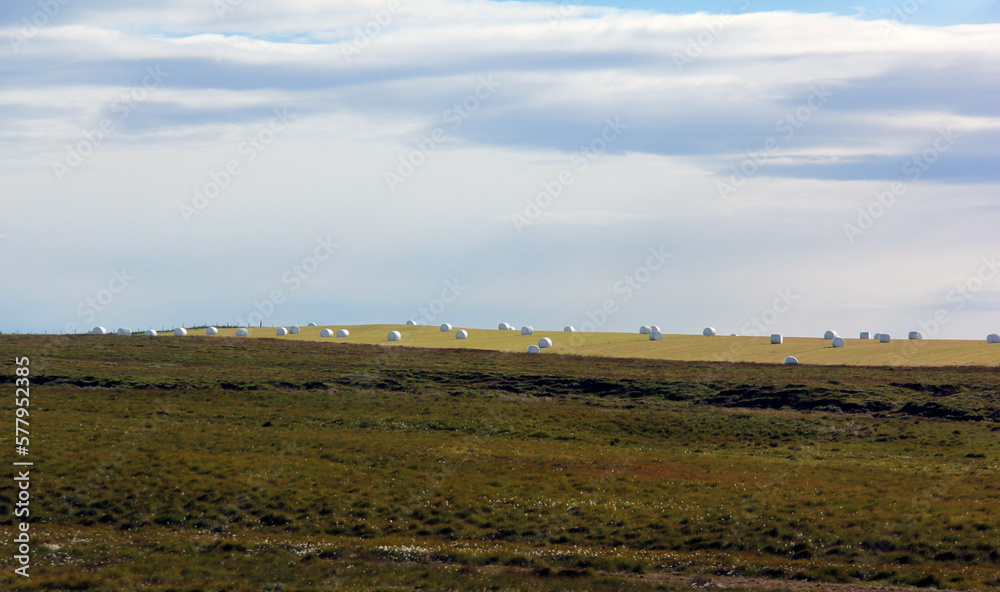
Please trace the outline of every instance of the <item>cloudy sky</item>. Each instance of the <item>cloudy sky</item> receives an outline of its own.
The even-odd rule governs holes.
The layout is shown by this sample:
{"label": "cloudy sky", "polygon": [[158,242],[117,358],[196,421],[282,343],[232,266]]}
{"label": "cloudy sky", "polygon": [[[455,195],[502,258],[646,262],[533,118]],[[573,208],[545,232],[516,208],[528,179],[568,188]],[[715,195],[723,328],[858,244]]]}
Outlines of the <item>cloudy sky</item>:
{"label": "cloudy sky", "polygon": [[544,329],[577,327],[632,331],[656,323],[666,332],[693,333],[710,324],[725,333],[815,335],[832,328],[848,336],[864,330],[979,339],[1000,328],[1000,1],[811,2],[813,12],[780,0],[521,2],[466,0],[150,0],[4,1],[0,10],[0,331],[82,332],[95,325],[139,329],[201,324],[357,324],[407,321],[489,328],[502,321]]}

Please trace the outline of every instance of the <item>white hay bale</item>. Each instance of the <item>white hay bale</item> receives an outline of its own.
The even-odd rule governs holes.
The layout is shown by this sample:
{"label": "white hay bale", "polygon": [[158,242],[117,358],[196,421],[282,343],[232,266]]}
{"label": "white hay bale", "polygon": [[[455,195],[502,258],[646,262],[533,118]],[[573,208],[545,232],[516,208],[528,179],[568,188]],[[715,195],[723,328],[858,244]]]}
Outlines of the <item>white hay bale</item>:
{"label": "white hay bale", "polygon": [[639,330],[639,334],[644,335],[649,335],[652,331],[650,327],[643,325],[645,326],[641,326]]}
{"label": "white hay bale", "polygon": [[527,353],[532,354],[538,354],[542,351],[541,350],[538,345],[531,344],[533,345],[529,345],[527,349]]}
{"label": "white hay bale", "polygon": [[545,349],[553,347],[553,341],[549,338],[541,338],[538,343],[539,348]]}
{"label": "white hay bale", "polygon": [[337,338],[346,338],[350,337],[350,333],[349,330],[343,329],[339,329],[336,334]]}
{"label": "white hay bale", "polygon": [[564,332],[568,332],[571,333],[576,332],[576,331],[575,327],[571,326],[567,326],[564,328]]}
{"label": "white hay bale", "polygon": [[144,333],[145,336],[150,337],[154,337],[158,336],[158,333],[154,330],[149,329],[151,330],[146,330]]}
{"label": "white hay bale", "polygon": [[173,335],[178,337],[187,336],[187,332],[186,329],[182,328],[175,328],[173,331]]}
{"label": "white hay bale", "polygon": [[652,341],[662,341],[663,337],[662,333],[658,331],[651,331],[649,334],[649,340]]}
{"label": "white hay bale", "polygon": [[510,330],[511,326],[508,323],[502,322],[498,324],[498,330],[503,331],[505,331]]}
{"label": "white hay bale", "polygon": [[413,320],[408,320],[406,323],[407,326],[415,326],[418,324]]}
{"label": "white hay bale", "polygon": [[703,330],[703,335],[706,336],[713,336],[717,335],[717,333],[715,329],[711,327],[708,327]]}
{"label": "white hay bale", "polygon": [[334,332],[330,329],[323,329],[320,333],[320,337],[323,338],[331,338],[334,336]]}
{"label": "white hay bale", "polygon": [[529,326],[525,326],[521,328],[521,334],[524,335],[533,335],[534,331],[533,327]]}
{"label": "white hay bale", "polygon": [[301,330],[299,326],[291,326],[288,331],[290,332],[288,333],[294,335],[302,333],[301,332]]}
{"label": "white hay bale", "polygon": [[306,325],[309,327],[317,327],[317,324],[315,322],[311,322]]}
{"label": "white hay bale", "polygon": [[779,334],[772,334],[770,338],[770,343],[773,345],[778,345],[783,344],[783,336]]}
{"label": "white hay bale", "polygon": [[285,336],[289,333],[287,329],[283,327],[279,327],[276,331],[276,336]]}
{"label": "white hay bale", "polygon": [[92,329],[90,333],[92,335],[105,335],[108,333],[106,328],[98,326]]}
{"label": "white hay bale", "polygon": [[827,330],[824,335],[824,339],[829,340],[831,340],[839,336],[838,335],[837,332],[831,330]]}
{"label": "white hay bale", "polygon": [[921,332],[917,331],[913,331],[908,334],[908,339],[911,340],[922,340],[923,336]]}
{"label": "white hay bale", "polygon": [[239,337],[248,337],[249,334],[248,329],[244,328],[238,328],[236,332],[236,336]]}
{"label": "white hay bale", "polygon": [[890,334],[884,333],[880,333],[879,335],[879,339],[880,343],[891,343],[891,338]]}
{"label": "white hay bale", "polygon": [[453,330],[453,328],[451,324],[449,324],[445,323],[440,326],[440,331],[443,332],[449,332]]}
{"label": "white hay bale", "polygon": [[131,329],[127,328],[119,328],[117,331],[117,335],[120,336],[131,336],[132,332]]}
{"label": "white hay bale", "polygon": [[402,336],[399,331],[390,331],[387,336],[388,341],[395,342],[401,341]]}
{"label": "white hay bale", "polygon": [[875,333],[872,337],[872,339],[876,341],[880,341],[881,337],[881,333]]}
{"label": "white hay bale", "polygon": [[654,325],[651,325],[650,328],[650,332],[661,332],[661,330],[658,326]]}
{"label": "white hay bale", "polygon": [[831,340],[831,344],[833,348],[842,348],[846,346],[846,342],[843,338],[838,336]]}
{"label": "white hay bale", "polygon": [[456,339],[460,340],[464,340],[468,338],[468,332],[465,330],[458,330],[455,335]]}
{"label": "white hay bale", "polygon": [[987,343],[991,344],[995,344],[1000,343],[1000,334],[993,333],[993,334],[988,335],[987,339]]}
{"label": "white hay bale", "polygon": [[739,337],[739,335],[735,333],[730,334],[731,337]]}
{"label": "white hay bale", "polygon": [[861,332],[859,338],[862,340],[870,340],[871,338],[871,333],[869,332]]}
{"label": "white hay bale", "polygon": [[218,335],[219,331],[216,327],[210,327],[206,328],[206,335],[209,336],[214,336]]}
{"label": "white hay bale", "polygon": [[789,356],[785,358],[784,363],[786,365],[797,365],[799,362],[796,357],[792,356]]}

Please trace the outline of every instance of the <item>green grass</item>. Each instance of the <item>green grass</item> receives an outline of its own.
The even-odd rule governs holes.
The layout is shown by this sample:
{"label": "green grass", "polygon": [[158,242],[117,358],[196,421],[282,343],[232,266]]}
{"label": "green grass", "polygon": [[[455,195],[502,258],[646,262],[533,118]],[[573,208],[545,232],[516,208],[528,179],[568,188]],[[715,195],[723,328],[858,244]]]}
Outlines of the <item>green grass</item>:
{"label": "green grass", "polygon": [[[0,338],[0,388],[13,392],[13,357],[32,357],[33,530],[37,552],[31,580],[14,577],[10,537],[0,544],[0,588],[18,590],[682,590],[699,577],[742,576],[733,589],[769,589],[803,580],[986,589],[1000,585],[1000,558],[997,478],[1000,375],[987,368],[874,368],[692,363],[512,354],[472,350],[416,349],[269,339],[45,337],[4,336]],[[0,481],[0,516],[9,530],[15,488]]]}

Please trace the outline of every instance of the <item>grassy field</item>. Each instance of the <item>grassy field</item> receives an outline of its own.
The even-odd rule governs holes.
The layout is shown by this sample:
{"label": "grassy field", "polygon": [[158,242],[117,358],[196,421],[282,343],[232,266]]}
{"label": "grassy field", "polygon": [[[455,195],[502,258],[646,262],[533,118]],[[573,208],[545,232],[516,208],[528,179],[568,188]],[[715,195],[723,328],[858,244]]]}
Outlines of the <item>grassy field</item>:
{"label": "grassy field", "polygon": [[[300,335],[288,335],[279,339],[319,341],[321,329],[349,329],[350,337],[346,339],[329,338],[333,341],[390,345],[386,337],[389,331],[398,330],[404,339],[391,345],[429,348],[482,349],[520,353],[543,337],[552,338],[555,346],[546,353],[609,357],[667,360],[766,363],[782,363],[786,356],[794,356],[805,364],[879,366],[949,366],[953,365],[1000,366],[1000,345],[990,345],[984,341],[936,340],[912,341],[897,337],[891,344],[882,344],[872,340],[848,339],[846,348],[834,349],[829,340],[814,338],[786,338],[783,345],[770,345],[770,337],[752,337],[665,335],[663,341],[653,343],[645,335],[618,333],[573,333],[537,331],[534,336],[522,336],[519,331],[502,331],[457,327],[451,332],[441,332],[437,326],[364,325],[349,326],[302,327]],[[250,328],[250,337],[275,337],[275,328]],[[469,340],[457,340],[453,333],[461,328],[469,331]],[[223,336],[235,336],[235,328],[220,331]]]}
{"label": "grassy field", "polygon": [[[32,359],[32,521],[34,564],[30,580],[13,575],[14,481],[0,481],[0,517],[6,533],[0,546],[0,590],[347,590],[608,590],[683,590],[714,585],[733,590],[859,590],[879,586],[988,590],[1000,586],[999,543],[1000,377],[994,368],[783,366],[504,353],[471,349],[420,349],[310,340],[308,334],[298,339],[1,336],[0,388],[8,392],[4,409],[13,424],[14,356]],[[407,344],[441,336],[411,329]],[[2,438],[13,460],[12,427]],[[365,329],[352,328],[352,338],[362,339]]]}

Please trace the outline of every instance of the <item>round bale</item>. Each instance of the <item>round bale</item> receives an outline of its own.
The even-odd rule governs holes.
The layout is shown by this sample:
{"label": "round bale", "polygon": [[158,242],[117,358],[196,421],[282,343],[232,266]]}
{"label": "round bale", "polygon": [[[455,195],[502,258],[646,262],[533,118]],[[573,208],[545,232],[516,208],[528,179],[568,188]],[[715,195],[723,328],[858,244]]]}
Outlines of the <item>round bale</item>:
{"label": "round bale", "polygon": [[186,329],[182,328],[178,327],[180,328],[175,328],[173,331],[173,335],[179,337],[185,336],[188,334],[187,333]]}
{"label": "round bale", "polygon": [[468,338],[468,332],[465,330],[458,330],[455,335],[456,339],[460,340],[464,340]]}
{"label": "round bale", "polygon": [[289,333],[287,329],[283,327],[279,327],[276,331],[276,336],[285,336]]}
{"label": "round bale", "polygon": [[793,356],[789,356],[785,358],[784,363],[786,365],[796,365],[800,362]]}
{"label": "round bale", "polygon": [[524,335],[533,335],[534,331],[533,327],[529,326],[523,326],[521,330],[521,334]]}
{"label": "round bale", "polygon": [[658,331],[653,331],[649,333],[649,340],[652,341],[662,341],[663,337],[662,333]]}
{"label": "round bale", "polygon": [[831,342],[833,348],[842,348],[846,346],[846,342],[843,338],[838,336],[832,339]]}
{"label": "round bale", "polygon": [[642,335],[649,335],[652,331],[650,327],[645,325],[640,327],[639,332]]}
{"label": "round bale", "polygon": [[337,331],[336,336],[339,338],[346,338],[350,337],[350,335],[349,331],[345,329],[342,329]]}
{"label": "round bale", "polygon": [[703,335],[706,336],[713,336],[717,335],[717,333],[715,329],[711,327],[708,327],[703,330]]}
{"label": "round bale", "polygon": [[295,335],[301,333],[301,330],[299,326],[291,326],[289,329],[289,334]]}
{"label": "round bale", "polygon": [[783,344],[783,336],[779,334],[772,334],[770,338],[770,343],[773,345],[778,345]]}
{"label": "round bale", "polygon": [[533,345],[529,345],[527,349],[527,353],[532,354],[537,354],[541,352],[541,350],[538,345],[531,344]]}
{"label": "round bale", "polygon": [[334,336],[334,332],[330,329],[323,329],[320,333],[320,337],[323,338],[330,338]]}
{"label": "round bale", "polygon": [[144,334],[148,337],[155,337],[159,334],[154,330],[150,329],[151,330],[146,330]]}
{"label": "round bale", "polygon": [[993,333],[993,334],[988,335],[987,339],[987,343],[991,344],[995,344],[1000,343],[1000,334]]}
{"label": "round bale", "polygon": [[440,326],[440,331],[443,332],[448,332],[452,331],[453,328],[451,324],[450,324],[445,323]]}
{"label": "round bale", "polygon": [[921,332],[917,331],[913,331],[908,334],[908,339],[911,340],[922,340],[923,336]]}
{"label": "round bale", "polygon": [[210,327],[206,328],[206,335],[209,336],[214,336],[218,335],[219,331],[216,327]]}
{"label": "round bale", "polygon": [[117,335],[120,336],[131,336],[132,332],[131,329],[127,328],[119,328],[117,331]]}
{"label": "round bale", "polygon": [[400,331],[390,331],[387,336],[388,341],[395,342],[401,341],[402,337]]}
{"label": "round bale", "polygon": [[92,329],[90,333],[93,335],[105,335],[108,333],[106,328],[98,326]]}
{"label": "round bale", "polygon": [[249,333],[248,334],[248,329],[244,328],[238,328],[236,332],[236,336],[239,337],[248,337]]}
{"label": "round bale", "polygon": [[541,338],[538,343],[539,348],[543,349],[550,348],[554,345],[550,338]]}

